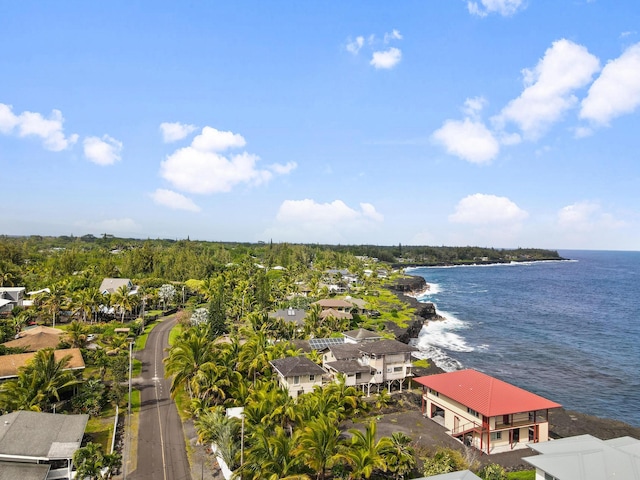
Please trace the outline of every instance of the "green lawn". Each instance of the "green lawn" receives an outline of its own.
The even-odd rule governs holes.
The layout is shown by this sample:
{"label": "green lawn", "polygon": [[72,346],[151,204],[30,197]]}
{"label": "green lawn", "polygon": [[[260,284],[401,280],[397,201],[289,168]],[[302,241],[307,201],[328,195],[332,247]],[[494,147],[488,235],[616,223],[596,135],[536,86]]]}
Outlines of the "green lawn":
{"label": "green lawn", "polygon": [[507,473],[507,478],[510,480],[535,480],[535,470],[529,470],[525,471],[513,472]]}

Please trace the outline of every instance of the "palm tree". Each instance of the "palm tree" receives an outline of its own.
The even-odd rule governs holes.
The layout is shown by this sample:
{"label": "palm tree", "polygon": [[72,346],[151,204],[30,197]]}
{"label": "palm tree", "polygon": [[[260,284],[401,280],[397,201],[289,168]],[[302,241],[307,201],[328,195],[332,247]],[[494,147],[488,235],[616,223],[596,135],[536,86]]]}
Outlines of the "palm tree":
{"label": "palm tree", "polygon": [[179,338],[170,350],[169,355],[164,361],[167,376],[173,375],[171,390],[172,398],[177,393],[177,389],[182,386],[187,388],[191,399],[193,397],[192,384],[192,380],[203,366],[208,363],[216,360],[210,342],[199,328],[192,328]]}
{"label": "palm tree", "polygon": [[66,336],[74,348],[80,348],[84,346],[87,339],[87,335],[85,325],[77,321],[72,321],[68,326],[66,330]]}
{"label": "palm tree", "polygon": [[135,304],[135,299],[130,293],[129,288],[125,285],[121,285],[112,295],[112,303],[118,306],[122,313],[122,320],[124,323],[124,318],[127,311],[132,311]]}
{"label": "palm tree", "polygon": [[306,464],[311,468],[317,472],[316,480],[323,480],[325,477],[325,471],[332,466],[337,457],[338,452],[340,432],[335,421],[326,416],[322,416],[309,421],[299,434],[298,441],[298,446],[294,451],[295,454],[300,455]]}
{"label": "palm tree", "polygon": [[231,469],[235,466],[237,454],[239,453],[239,446],[237,440],[240,430],[237,419],[226,416],[222,407],[218,407],[211,410],[203,411],[199,417],[194,421],[194,425],[198,434],[198,442],[205,444],[215,443],[218,452]]}
{"label": "palm tree", "polygon": [[66,293],[64,287],[60,284],[55,284],[50,288],[48,292],[43,292],[41,300],[43,308],[52,316],[52,325],[55,329],[56,318],[66,299]]}
{"label": "palm tree", "polygon": [[390,438],[391,444],[381,452],[387,466],[388,471],[392,472],[396,480],[402,479],[414,469],[416,464],[415,452],[411,445],[412,439],[401,432],[393,432]]}
{"label": "palm tree", "polygon": [[[118,453],[104,454],[101,444],[89,442],[87,445],[77,450],[73,456],[73,462],[76,466],[77,470],[76,474],[76,478],[95,480],[99,480],[108,479],[112,477],[114,471],[120,467],[121,463],[121,457]],[[103,475],[102,471],[105,466],[107,470]]]}
{"label": "palm tree", "polygon": [[2,410],[33,410],[38,411],[47,410],[53,400],[60,401],[60,393],[64,390],[74,386],[80,383],[73,372],[67,370],[71,356],[67,355],[58,361],[55,357],[55,351],[51,348],[38,350],[30,362],[19,370],[18,378],[10,380],[0,386],[0,404]]}
{"label": "palm tree", "polygon": [[279,480],[293,474],[299,474],[302,466],[299,458],[294,452],[295,438],[290,437],[282,427],[276,427],[272,432],[259,425],[255,430],[252,436],[252,445],[247,449],[245,462],[241,469],[240,476],[252,480]]}
{"label": "palm tree", "polygon": [[348,449],[346,449],[342,456],[352,467],[351,479],[370,478],[374,470],[379,469],[384,471],[388,470],[382,453],[391,445],[390,437],[383,437],[376,441],[376,432],[377,428],[375,420],[372,419],[363,432],[356,429],[350,429],[349,432],[352,436]]}

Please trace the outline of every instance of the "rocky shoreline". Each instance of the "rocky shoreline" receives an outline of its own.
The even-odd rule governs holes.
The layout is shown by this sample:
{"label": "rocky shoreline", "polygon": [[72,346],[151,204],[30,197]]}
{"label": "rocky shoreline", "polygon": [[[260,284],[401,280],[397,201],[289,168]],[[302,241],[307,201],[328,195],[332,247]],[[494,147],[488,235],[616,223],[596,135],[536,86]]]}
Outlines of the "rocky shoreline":
{"label": "rocky shoreline", "polygon": [[[589,434],[604,440],[625,436],[640,439],[640,428],[615,419],[603,418],[561,408],[550,411],[550,434],[552,438],[561,438],[578,435]],[[392,291],[403,301],[415,310],[415,319],[407,328],[401,328],[394,324],[387,324],[387,328],[394,332],[398,340],[408,343],[412,338],[417,338],[423,325],[431,321],[444,320],[437,312],[434,303],[421,303],[415,297],[428,289],[428,285],[424,278],[415,276],[407,275],[388,287]],[[429,368],[414,368],[414,376],[420,376],[436,374],[445,372],[430,360]]]}

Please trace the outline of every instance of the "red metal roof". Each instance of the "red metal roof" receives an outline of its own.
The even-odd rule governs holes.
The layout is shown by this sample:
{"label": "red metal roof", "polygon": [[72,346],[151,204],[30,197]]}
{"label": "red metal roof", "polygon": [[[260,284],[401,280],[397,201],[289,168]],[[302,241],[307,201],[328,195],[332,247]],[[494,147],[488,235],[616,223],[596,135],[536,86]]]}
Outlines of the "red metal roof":
{"label": "red metal roof", "polygon": [[472,409],[488,417],[562,407],[561,405],[515,386],[480,372],[470,369],[415,378],[415,381]]}

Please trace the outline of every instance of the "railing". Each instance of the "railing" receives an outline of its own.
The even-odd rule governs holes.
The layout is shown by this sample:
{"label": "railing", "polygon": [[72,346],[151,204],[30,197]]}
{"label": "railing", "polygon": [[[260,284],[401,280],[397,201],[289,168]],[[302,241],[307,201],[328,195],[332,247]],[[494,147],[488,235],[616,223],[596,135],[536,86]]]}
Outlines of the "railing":
{"label": "railing", "polygon": [[458,435],[463,434],[470,431],[478,431],[480,434],[483,430],[483,425],[475,422],[469,422],[464,424],[460,425],[456,428],[454,427],[451,431],[451,435],[454,436]]}

